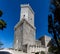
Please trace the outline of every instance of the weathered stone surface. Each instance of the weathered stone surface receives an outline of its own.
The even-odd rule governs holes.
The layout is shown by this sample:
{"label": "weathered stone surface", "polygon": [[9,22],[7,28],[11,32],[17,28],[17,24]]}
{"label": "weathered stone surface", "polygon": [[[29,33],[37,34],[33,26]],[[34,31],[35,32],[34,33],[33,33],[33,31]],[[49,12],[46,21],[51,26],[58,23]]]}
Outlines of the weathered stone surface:
{"label": "weathered stone surface", "polygon": [[[23,50],[25,48],[26,50],[27,48],[27,46],[30,45],[35,45],[35,32],[34,19],[34,13],[32,9],[29,5],[21,5],[21,18],[20,16],[21,19],[15,27],[15,31],[14,36],[15,34],[14,39],[14,48],[19,50]],[[23,15],[24,15],[24,16],[23,17]],[[26,48],[25,47],[26,45]]]}
{"label": "weathered stone surface", "polygon": [[30,24],[34,25],[34,12],[32,8],[31,8],[29,4],[24,4],[22,5],[21,6],[21,10],[20,17],[21,15],[20,20],[22,20],[23,18],[26,19]]}
{"label": "weathered stone surface", "polygon": [[23,44],[27,44],[34,45],[35,43],[35,29],[34,29],[27,23],[25,22],[27,21],[24,21],[23,30]]}
{"label": "weathered stone surface", "polygon": [[21,25],[16,28],[15,31],[15,42],[14,46],[15,44],[15,49],[20,49],[21,50],[24,44],[25,45],[35,45],[35,29],[31,26],[33,25],[28,24],[26,20],[24,20],[21,24]]}
{"label": "weathered stone surface", "polygon": [[[23,53],[30,54],[35,54],[37,52],[41,53],[39,52],[44,51],[46,54],[48,51],[48,47],[47,46],[48,42],[52,39],[50,37],[46,36],[46,35],[40,38],[40,40],[36,40],[35,37],[36,32],[35,34],[36,30],[36,29],[34,25],[34,12],[33,11],[29,5],[22,5],[21,8],[21,15],[20,13],[21,17],[19,18],[21,18],[19,22],[18,22],[14,28],[15,32],[14,33],[14,50],[21,50],[18,52],[23,51]],[[24,15],[24,16],[23,17],[23,15]],[[21,53],[20,52],[20,54],[21,54]]]}

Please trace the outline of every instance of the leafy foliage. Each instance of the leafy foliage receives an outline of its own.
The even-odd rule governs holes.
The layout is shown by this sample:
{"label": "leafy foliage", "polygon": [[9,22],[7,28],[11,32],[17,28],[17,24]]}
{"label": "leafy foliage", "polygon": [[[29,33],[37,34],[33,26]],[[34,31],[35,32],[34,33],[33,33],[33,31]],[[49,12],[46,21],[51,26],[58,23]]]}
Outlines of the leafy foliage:
{"label": "leafy foliage", "polygon": [[34,54],[39,54],[39,52],[37,52]]}
{"label": "leafy foliage", "polygon": [[[60,54],[60,51],[57,46],[55,41],[53,40],[55,39],[51,39],[51,40],[48,44],[49,48],[48,51],[53,53],[56,54]],[[60,44],[60,39],[59,42]]]}
{"label": "leafy foliage", "polygon": [[4,20],[0,19],[0,29],[6,28],[6,24]]}
{"label": "leafy foliage", "polygon": [[51,0],[51,5],[53,5],[53,7],[50,6],[50,12],[51,12],[48,16],[48,32],[53,35],[53,37],[59,49],[60,45],[58,41],[59,38],[60,40],[60,1],[58,0]]}
{"label": "leafy foliage", "polygon": [[[6,22],[2,19],[0,19],[0,29],[3,30],[3,28],[6,28]],[[0,9],[0,17],[1,17],[3,13],[2,12]]]}
{"label": "leafy foliage", "polygon": [[2,12],[0,9],[0,17],[1,17],[3,13]]}
{"label": "leafy foliage", "polygon": [[[50,45],[49,51],[54,52],[57,54],[60,54],[59,52],[60,48],[60,0],[51,0],[50,9],[50,14],[48,16],[48,31],[51,35],[52,33],[53,38],[50,42],[51,46]],[[53,40],[53,41],[52,42],[52,40]],[[53,45],[53,43],[54,43],[54,44]]]}
{"label": "leafy foliage", "polygon": [[45,54],[45,52],[43,51],[41,51],[41,54]]}
{"label": "leafy foliage", "polygon": [[[6,28],[6,22],[2,19],[0,19],[0,29],[3,30],[3,28]],[[3,44],[0,40],[0,49]],[[2,17],[2,13],[3,14],[1,10],[0,11],[0,17]]]}

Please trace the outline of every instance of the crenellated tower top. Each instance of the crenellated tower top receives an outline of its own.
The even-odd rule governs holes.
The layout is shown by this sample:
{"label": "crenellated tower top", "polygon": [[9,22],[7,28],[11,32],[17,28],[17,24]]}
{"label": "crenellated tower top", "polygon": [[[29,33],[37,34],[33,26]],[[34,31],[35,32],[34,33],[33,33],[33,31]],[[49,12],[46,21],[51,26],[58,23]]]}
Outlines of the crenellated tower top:
{"label": "crenellated tower top", "polygon": [[23,19],[27,20],[33,27],[34,25],[34,12],[29,4],[21,4],[21,8],[20,17],[20,21]]}

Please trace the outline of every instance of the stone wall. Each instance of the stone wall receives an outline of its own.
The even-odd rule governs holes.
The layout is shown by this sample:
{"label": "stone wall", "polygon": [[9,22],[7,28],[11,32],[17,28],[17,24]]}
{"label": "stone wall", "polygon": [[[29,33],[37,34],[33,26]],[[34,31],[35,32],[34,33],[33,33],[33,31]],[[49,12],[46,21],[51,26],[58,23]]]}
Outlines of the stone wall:
{"label": "stone wall", "polygon": [[14,36],[14,48],[20,50],[22,50],[22,46],[23,38],[23,24],[19,26],[18,26],[15,31]]}
{"label": "stone wall", "polygon": [[32,28],[31,25],[30,25],[25,21],[24,20],[23,31],[23,44],[25,44],[34,45],[35,43],[35,29]]}

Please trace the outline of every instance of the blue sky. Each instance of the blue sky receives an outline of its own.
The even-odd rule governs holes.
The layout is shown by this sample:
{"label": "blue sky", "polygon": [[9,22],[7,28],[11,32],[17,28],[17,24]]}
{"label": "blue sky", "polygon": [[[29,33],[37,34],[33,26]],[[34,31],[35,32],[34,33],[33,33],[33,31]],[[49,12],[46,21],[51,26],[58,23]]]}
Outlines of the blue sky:
{"label": "blue sky", "polygon": [[49,8],[49,4],[50,4],[49,0],[0,0],[0,10],[4,11],[3,12],[3,16],[0,18],[1,20],[1,18],[5,20],[7,24],[7,26],[4,30],[0,30],[0,42],[1,40],[4,44],[3,47],[12,47],[13,46],[14,36],[14,27],[19,20],[20,18],[20,5],[23,4],[28,4],[28,2],[34,11],[35,13],[35,20],[36,34],[36,39],[37,39],[42,36],[45,35],[51,36],[50,35],[48,32],[48,18]]}

